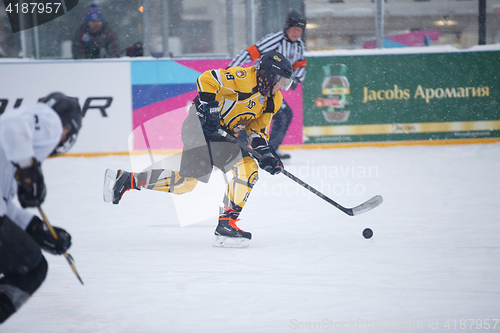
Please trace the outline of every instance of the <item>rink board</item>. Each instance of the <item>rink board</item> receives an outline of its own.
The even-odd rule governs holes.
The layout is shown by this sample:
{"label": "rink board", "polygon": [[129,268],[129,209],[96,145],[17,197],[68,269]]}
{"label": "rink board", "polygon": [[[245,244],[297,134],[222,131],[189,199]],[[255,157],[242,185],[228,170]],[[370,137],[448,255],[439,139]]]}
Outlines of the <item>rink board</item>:
{"label": "rink board", "polygon": [[[196,80],[205,71],[214,69],[225,68],[229,65],[230,59],[202,60],[141,60],[131,62],[132,88],[133,124],[134,134],[129,144],[134,150],[161,149],[174,149],[182,147],[181,132],[182,124],[187,115],[193,100],[197,95]],[[283,92],[284,100],[292,107],[294,116],[283,142],[286,145],[297,145],[303,143],[302,100],[302,87],[297,89]],[[246,64],[242,67],[247,67],[252,64]]]}
{"label": "rink board", "polygon": [[[488,51],[486,52],[463,52],[420,54],[393,54],[346,56],[312,57],[308,58],[308,77],[304,87],[304,127],[305,143],[326,143],[384,141],[429,140],[484,138],[500,137],[500,97],[498,79],[500,68],[500,51]],[[344,64],[344,79],[342,89],[335,89],[328,85],[329,79],[337,73],[328,73],[328,68],[332,71]],[[347,97],[347,103],[333,106],[339,98],[343,92]],[[337,112],[338,117],[326,117],[324,111]]]}
{"label": "rink board", "polygon": [[[284,92],[284,99],[293,109],[294,117],[284,141],[284,149],[314,145],[351,144],[395,142],[417,142],[451,140],[458,142],[462,140],[488,140],[500,137],[500,97],[498,79],[500,71],[500,46],[476,47],[475,52],[435,48],[411,48],[412,53],[402,50],[343,51],[336,54],[313,52],[307,53],[307,79],[297,89]],[[0,114],[7,109],[35,102],[50,92],[59,91],[78,98],[84,113],[81,135],[70,153],[86,155],[113,153],[134,153],[140,151],[182,149],[180,130],[188,109],[197,93],[195,81],[206,70],[228,67],[229,59],[187,59],[121,58],[115,59],[42,61],[6,59],[0,61]],[[339,102],[324,92],[348,94],[347,114],[333,122],[327,121],[323,113],[329,104]],[[337,90],[325,86],[325,66],[344,64],[346,69],[344,74],[348,84]],[[318,101],[327,104],[318,106]]]}
{"label": "rink board", "polygon": [[77,141],[70,153],[98,153],[128,151],[127,140],[132,128],[130,81],[130,62],[97,60],[91,61],[10,61],[0,62],[0,112],[18,106],[22,106],[36,103],[38,99],[54,91],[62,92],[70,96],[78,98],[83,113],[82,128]]}

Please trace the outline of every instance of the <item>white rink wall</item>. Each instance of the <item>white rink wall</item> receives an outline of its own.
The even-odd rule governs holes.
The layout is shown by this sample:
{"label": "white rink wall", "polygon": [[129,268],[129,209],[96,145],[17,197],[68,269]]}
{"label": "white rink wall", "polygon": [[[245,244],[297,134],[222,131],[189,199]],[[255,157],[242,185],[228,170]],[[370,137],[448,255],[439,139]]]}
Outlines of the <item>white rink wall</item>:
{"label": "white rink wall", "polygon": [[78,139],[70,153],[95,153],[128,151],[127,139],[132,129],[132,109],[130,61],[6,61],[0,62],[0,98],[6,110],[15,106],[17,101],[21,105],[36,103],[38,99],[54,91],[59,91],[73,97],[77,97],[84,113],[83,126]]}

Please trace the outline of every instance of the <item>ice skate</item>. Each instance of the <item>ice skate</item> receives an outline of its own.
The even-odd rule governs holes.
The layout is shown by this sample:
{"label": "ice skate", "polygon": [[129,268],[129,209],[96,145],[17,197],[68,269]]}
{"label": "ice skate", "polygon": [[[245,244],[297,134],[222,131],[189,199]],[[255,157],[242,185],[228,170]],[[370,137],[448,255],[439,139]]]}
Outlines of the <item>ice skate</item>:
{"label": "ice skate", "polygon": [[134,177],[134,173],[129,172],[122,170],[115,171],[107,169],[105,173],[104,185],[103,192],[104,202],[111,202],[114,204],[118,204],[122,197],[125,192],[131,189],[137,189],[136,181]]}
{"label": "ice skate", "polygon": [[244,231],[237,226],[236,223],[240,219],[236,219],[237,215],[231,214],[224,214],[219,217],[218,225],[214,233],[216,238],[213,244],[214,247],[224,247],[241,248],[248,247],[251,239],[251,233]]}

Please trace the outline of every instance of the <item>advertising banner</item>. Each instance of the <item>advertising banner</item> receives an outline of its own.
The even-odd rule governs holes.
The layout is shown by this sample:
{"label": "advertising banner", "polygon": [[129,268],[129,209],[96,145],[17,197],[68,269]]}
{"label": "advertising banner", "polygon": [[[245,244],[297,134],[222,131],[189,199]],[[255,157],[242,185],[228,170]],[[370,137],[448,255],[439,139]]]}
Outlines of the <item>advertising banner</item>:
{"label": "advertising banner", "polygon": [[304,88],[304,127],[305,143],[329,143],[375,141],[424,140],[500,137],[500,52],[495,51],[487,52],[471,52],[412,54],[397,54],[321,57],[308,57],[308,72]]}
{"label": "advertising banner", "polygon": [[78,98],[83,114],[82,127],[77,141],[70,151],[71,154],[80,153],[124,152],[128,151],[127,139],[132,129],[130,77],[130,63],[121,61],[68,61],[0,62],[0,114],[7,109],[35,103],[41,98],[52,92],[61,92],[69,96]]}

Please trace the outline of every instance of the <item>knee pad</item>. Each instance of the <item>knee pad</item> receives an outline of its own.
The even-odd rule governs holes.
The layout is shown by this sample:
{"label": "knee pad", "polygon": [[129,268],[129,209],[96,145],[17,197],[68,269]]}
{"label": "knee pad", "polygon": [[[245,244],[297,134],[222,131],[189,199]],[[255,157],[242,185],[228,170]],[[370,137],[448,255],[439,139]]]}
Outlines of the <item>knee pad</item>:
{"label": "knee pad", "polygon": [[0,323],[2,323],[20,308],[39,287],[45,279],[47,274],[48,266],[47,262],[42,255],[37,266],[26,274],[13,274],[5,275],[0,281]]}
{"label": "knee pad", "polygon": [[19,288],[26,292],[31,296],[40,286],[46,278],[48,270],[48,264],[44,256],[42,255],[39,263],[35,269],[31,271],[27,274],[25,279],[22,278],[20,283],[18,283]]}
{"label": "knee pad", "polygon": [[34,240],[34,239],[6,216],[0,219],[0,272],[6,275],[13,274],[25,274],[35,269],[39,262],[42,255],[39,245]]}
{"label": "knee pad", "polygon": [[48,271],[48,265],[46,260],[41,254],[39,262],[35,267],[35,268],[25,274],[6,274],[0,281],[0,292],[2,292],[3,286],[12,286],[26,293],[30,296],[38,289],[45,279]]}
{"label": "knee pad", "polygon": [[246,156],[237,163],[232,170],[234,177],[238,179],[238,183],[242,184],[246,186],[251,190],[257,181],[258,179],[258,172],[259,168],[256,162],[252,157]]}
{"label": "knee pad", "polygon": [[227,192],[224,201],[224,205],[229,209],[240,212],[245,204],[250,194],[250,193],[258,179],[258,165],[253,158],[246,156],[236,164],[232,170],[233,174],[233,178],[229,183]]}

